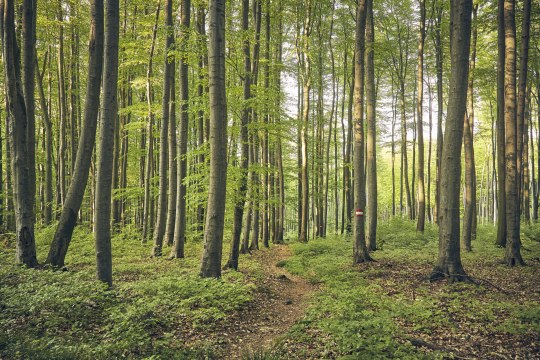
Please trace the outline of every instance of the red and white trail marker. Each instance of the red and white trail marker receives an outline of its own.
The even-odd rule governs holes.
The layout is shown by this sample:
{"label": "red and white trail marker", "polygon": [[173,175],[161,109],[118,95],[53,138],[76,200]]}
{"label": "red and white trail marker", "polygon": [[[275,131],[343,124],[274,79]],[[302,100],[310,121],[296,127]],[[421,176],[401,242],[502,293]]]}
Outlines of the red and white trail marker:
{"label": "red and white trail marker", "polygon": [[355,211],[355,215],[358,216],[364,216],[364,210],[362,209],[356,209]]}

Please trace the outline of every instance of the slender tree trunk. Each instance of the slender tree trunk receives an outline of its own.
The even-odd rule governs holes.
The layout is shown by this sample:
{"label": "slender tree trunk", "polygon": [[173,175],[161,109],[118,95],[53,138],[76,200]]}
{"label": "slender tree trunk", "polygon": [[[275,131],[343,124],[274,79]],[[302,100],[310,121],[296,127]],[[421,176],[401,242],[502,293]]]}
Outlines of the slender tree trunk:
{"label": "slender tree trunk", "polygon": [[159,2],[156,11],[155,23],[153,27],[152,38],[146,77],[146,97],[148,108],[148,121],[146,131],[146,138],[144,142],[146,146],[146,155],[143,180],[144,184],[144,193],[143,216],[142,222],[143,227],[142,234],[142,242],[146,244],[151,231],[151,224],[154,220],[153,218],[152,183],[151,178],[152,180],[154,169],[154,153],[153,148],[154,144],[153,137],[154,113],[152,108],[153,96],[153,90],[151,82],[151,79],[153,75],[153,60],[160,9],[160,4]]}
{"label": "slender tree trunk", "polygon": [[205,243],[200,275],[204,277],[221,277],[221,261],[224,219],[226,191],[226,177],[227,165],[226,158],[227,136],[227,129],[225,75],[225,0],[210,0],[209,11],[209,73],[210,95],[210,176],[209,193],[205,233]]}
{"label": "slender tree trunk", "polygon": [[372,0],[359,0],[357,7],[356,18],[355,64],[354,89],[354,195],[355,212],[354,231],[354,240],[353,263],[356,264],[372,260],[368,251],[365,240],[365,221],[364,212],[366,199],[365,194],[364,153],[364,89],[364,60],[365,40],[366,18],[366,1]]}
{"label": "slender tree trunk", "polygon": [[[531,9],[531,0],[524,0],[523,5],[523,13],[520,54],[519,76],[517,106],[517,159],[518,193],[518,197],[523,197],[525,190],[523,187],[525,176],[525,170],[527,166],[527,159],[523,156],[526,149],[525,143],[526,131],[526,108],[527,86],[528,61],[529,43],[529,36]],[[530,222],[530,213],[524,209],[525,220]]]}
{"label": "slender tree trunk", "polygon": [[418,158],[417,171],[418,175],[417,190],[418,208],[417,231],[423,232],[425,228],[426,196],[425,194],[424,171],[424,150],[423,127],[423,69],[424,63],[423,59],[424,55],[425,27],[425,17],[426,11],[425,4],[425,0],[420,0],[420,23],[419,30],[418,53],[417,84],[417,125],[418,147]]}
{"label": "slender tree trunk", "polygon": [[366,24],[366,39],[367,43],[366,50],[366,84],[367,124],[367,189],[368,193],[367,204],[367,218],[368,222],[367,237],[367,245],[368,249],[373,251],[377,249],[376,237],[378,209],[377,202],[377,179],[376,156],[376,105],[375,82],[374,53],[374,35],[373,0],[366,0],[367,17]]}
{"label": "slender tree trunk", "polygon": [[63,16],[62,1],[59,0],[59,4],[57,18],[60,23],[59,32],[58,57],[58,93],[60,122],[59,127],[58,157],[57,172],[58,170],[59,183],[60,205],[64,205],[66,198],[66,173],[67,167],[66,163],[67,153],[67,139],[66,135],[67,121],[67,109],[65,89],[66,89],[65,81],[64,40],[64,33]]}
{"label": "slender tree trunk", "polygon": [[[187,146],[188,140],[189,110],[188,106],[189,98],[189,84],[187,56],[181,56],[179,65],[180,69],[180,128],[178,146],[178,170],[177,189],[176,216],[174,236],[174,247],[172,256],[178,258],[184,258],[184,246],[186,239],[186,219],[187,215],[186,206],[186,201],[187,189],[185,180],[187,176]],[[181,51],[188,52],[187,47],[188,33],[190,25],[190,16],[191,0],[182,0],[181,30]]]}
{"label": "slender tree trunk", "polygon": [[498,0],[498,47],[497,70],[497,171],[498,175],[497,204],[497,235],[496,244],[501,247],[506,247],[507,227],[507,219],[505,215],[506,207],[506,202],[505,183],[506,179],[505,156],[505,109],[505,86],[504,82],[505,78],[505,35],[504,0]]}
{"label": "slender tree trunk", "polygon": [[461,151],[463,132],[463,121],[466,109],[468,73],[469,67],[469,47],[470,43],[472,0],[454,0],[451,7],[451,62],[450,90],[443,151],[442,156],[439,223],[439,251],[437,263],[431,275],[431,280],[436,280],[447,277],[450,282],[457,281],[469,281],[461,262],[459,233],[460,227],[459,205],[460,198]]}
{"label": "slender tree trunk", "polygon": [[516,39],[515,16],[515,0],[504,0],[505,56],[505,64],[504,86],[505,92],[504,96],[505,144],[506,152],[505,159],[505,181],[506,201],[507,237],[505,259],[507,266],[524,265],[520,250],[521,245],[520,236],[519,191],[519,176],[517,166],[517,134],[516,99]]}
{"label": "slender tree trunk", "polygon": [[[169,184],[168,179],[169,151],[169,141],[170,103],[175,101],[171,97],[171,91],[172,79],[174,76],[174,64],[169,61],[169,53],[172,51],[174,42],[174,32],[172,26],[173,20],[172,0],[167,0],[165,7],[165,24],[167,31],[167,36],[165,45],[163,86],[162,109],[162,117],[160,133],[159,172],[159,193],[158,198],[157,221],[153,234],[154,244],[152,252],[152,256],[162,256],[163,239],[165,234],[168,210],[168,202],[167,189]],[[168,191],[173,191],[170,187]]]}
{"label": "slender tree trunk", "polygon": [[99,106],[101,79],[103,63],[104,17],[102,0],[91,0],[91,19],[89,51],[88,75],[84,119],[78,146],[74,172],[62,210],[59,223],[50,248],[47,262],[54,267],[62,267],[76,223],[76,218],[82,202],[87,183],[95,142],[97,119]]}
{"label": "slender tree trunk", "polygon": [[476,173],[475,169],[474,144],[474,79],[476,50],[477,28],[476,20],[477,6],[474,5],[472,19],[473,28],[472,33],[471,56],[469,63],[469,67],[468,92],[467,96],[468,100],[466,113],[464,117],[464,139],[465,177],[465,198],[463,222],[463,230],[461,242],[465,251],[472,251],[471,241],[475,236],[474,226],[476,214]]}
{"label": "slender tree trunk", "polygon": [[[35,63],[36,69],[36,78],[38,86],[39,95],[39,99],[42,115],[45,139],[45,170],[44,179],[45,183],[44,188],[44,212],[43,216],[45,225],[49,225],[52,220],[53,190],[52,186],[53,148],[53,142],[52,123],[49,116],[49,111],[46,100],[43,85],[43,79],[44,73],[40,75],[37,58]],[[46,67],[48,53],[45,53],[44,68]]]}
{"label": "slender tree trunk", "polygon": [[[251,97],[251,64],[249,39],[246,37],[243,42],[244,62],[244,81],[243,85],[244,93],[244,105],[242,111],[240,134],[240,168],[242,172],[240,180],[240,186],[238,190],[238,199],[235,205],[234,211],[233,230],[233,235],[231,245],[231,250],[226,267],[233,269],[238,270],[238,259],[240,255],[240,237],[242,233],[242,222],[244,215],[244,204],[247,204],[246,197],[249,156],[249,141],[248,130],[250,109],[249,100]],[[249,29],[249,0],[242,0],[242,31],[247,32]],[[247,247],[244,246],[244,252]]]}
{"label": "slender tree trunk", "polygon": [[312,28],[312,17],[311,0],[307,0],[306,7],[306,11],[303,28],[303,40],[302,49],[304,56],[304,66],[302,75],[303,89],[303,108],[301,130],[301,147],[302,161],[301,168],[302,190],[302,201],[301,208],[302,214],[300,226],[299,242],[308,242],[309,197],[308,159],[307,155],[308,141],[308,135],[310,103],[309,97],[311,86],[311,63],[309,41]]}
{"label": "slender tree trunk", "polygon": [[443,61],[443,51],[441,37],[442,16],[443,6],[441,1],[437,0],[437,3],[435,23],[434,39],[436,51],[437,103],[437,138],[436,161],[436,178],[435,201],[435,205],[434,218],[436,223],[438,223],[438,217],[440,206],[440,195],[441,173],[442,161],[443,141]]}
{"label": "slender tree trunk", "polygon": [[111,202],[112,180],[112,156],[114,149],[114,142],[115,126],[118,114],[117,90],[118,76],[118,54],[119,32],[119,0],[107,0],[106,7],[106,21],[107,27],[105,32],[104,43],[103,101],[102,105],[97,168],[95,226],[94,225],[96,250],[97,279],[112,286],[111,224]]}

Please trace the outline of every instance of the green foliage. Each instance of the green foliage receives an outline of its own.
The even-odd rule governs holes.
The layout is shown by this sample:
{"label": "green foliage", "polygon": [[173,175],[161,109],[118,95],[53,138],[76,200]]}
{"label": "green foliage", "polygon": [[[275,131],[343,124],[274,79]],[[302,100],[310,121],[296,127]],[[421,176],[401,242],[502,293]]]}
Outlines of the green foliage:
{"label": "green foliage", "polygon": [[[94,263],[93,236],[85,225],[76,228],[66,262],[70,271],[31,270],[12,265],[0,267],[0,358],[21,359],[86,359],[137,358],[183,359],[190,358],[216,358],[215,345],[205,339],[194,339],[186,343],[190,333],[204,331],[224,320],[230,313],[243,307],[252,299],[255,286],[240,272],[225,272],[222,279],[202,279],[197,276],[201,244],[192,242],[186,245],[186,259],[177,261],[149,258],[149,246],[141,245],[139,230],[129,225],[113,237],[114,280],[115,286],[111,291],[94,279]],[[45,258],[45,251],[55,231],[54,225],[36,232],[40,259]],[[2,262],[6,254],[13,252],[11,247],[0,251]],[[257,269],[256,265],[245,259],[246,267]],[[11,263],[8,259],[3,264]]]}
{"label": "green foliage", "polygon": [[[312,282],[321,284],[322,288],[312,300],[304,319],[293,328],[285,340],[288,346],[296,349],[296,357],[318,357],[352,359],[365,358],[445,358],[453,356],[451,348],[442,347],[444,351],[427,351],[411,346],[411,339],[435,337],[434,344],[440,339],[451,339],[455,345],[463,341],[468,344],[483,336],[484,338],[516,336],[520,338],[538,335],[540,319],[539,308],[533,297],[516,302],[515,295],[519,288],[519,282],[510,280],[512,275],[535,284],[534,269],[511,269],[512,273],[497,259],[502,259],[504,252],[494,244],[496,228],[491,225],[479,225],[477,238],[473,242],[473,252],[461,254],[466,269],[482,286],[467,284],[444,285],[440,283],[430,284],[427,279],[437,257],[438,238],[436,225],[428,225],[424,234],[416,233],[414,222],[398,218],[378,224],[378,242],[380,249],[373,254],[377,262],[352,267],[352,243],[349,238],[337,236],[313,240],[306,244],[292,244],[294,255],[281,264],[290,272],[307,278]],[[532,260],[540,251],[539,244],[524,240],[524,247],[529,247]],[[505,289],[493,286],[487,279],[496,282]]]}

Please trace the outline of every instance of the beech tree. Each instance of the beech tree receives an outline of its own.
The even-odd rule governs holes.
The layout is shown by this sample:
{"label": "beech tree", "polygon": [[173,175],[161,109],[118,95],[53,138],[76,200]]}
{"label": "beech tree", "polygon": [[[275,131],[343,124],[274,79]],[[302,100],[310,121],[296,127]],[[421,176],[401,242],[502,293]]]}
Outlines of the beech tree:
{"label": "beech tree", "polygon": [[451,70],[448,109],[444,136],[441,169],[440,206],[438,217],[439,231],[439,250],[437,262],[429,279],[436,280],[443,278],[448,278],[450,282],[459,281],[469,281],[461,263],[460,246],[460,226],[459,205],[461,162],[461,150],[463,134],[463,119],[465,115],[466,107],[470,44],[472,0],[457,0],[451,4]]}
{"label": "beech tree", "polygon": [[[17,41],[17,35],[15,25],[15,1],[5,0],[0,3],[2,18],[1,22],[6,96],[9,129],[11,134],[10,145],[12,157],[13,186],[16,228],[16,262],[29,267],[36,267],[38,263],[36,253],[34,232],[35,216],[34,212],[35,192],[35,122],[34,113],[35,109],[34,98],[35,78],[34,80],[35,58],[36,24],[36,2],[32,0],[23,0],[22,11],[21,37],[22,41],[22,65],[19,56],[20,52]],[[21,78],[21,66],[25,73]]]}
{"label": "beech tree", "polygon": [[104,49],[103,98],[102,102],[98,153],[95,221],[94,229],[96,248],[97,279],[112,286],[112,263],[111,240],[111,190],[112,186],[114,139],[116,120],[118,113],[117,91],[118,85],[118,60],[119,26],[119,0],[107,0],[105,12],[106,26],[104,38]]}
{"label": "beech tree", "polygon": [[225,81],[225,0],[209,0],[209,39],[208,43],[209,65],[210,115],[210,179],[205,232],[204,247],[200,273],[201,277],[220,277],[225,205],[226,193],[226,176],[227,166],[226,157],[227,135],[227,115]]}
{"label": "beech tree", "polygon": [[76,225],[77,215],[81,206],[87,183],[95,141],[97,121],[99,105],[103,63],[104,29],[103,0],[91,0],[91,18],[89,47],[88,76],[84,116],[84,120],[77,150],[74,172],[62,210],[57,228],[48,254],[47,263],[54,267],[60,267],[64,266],[65,257]]}

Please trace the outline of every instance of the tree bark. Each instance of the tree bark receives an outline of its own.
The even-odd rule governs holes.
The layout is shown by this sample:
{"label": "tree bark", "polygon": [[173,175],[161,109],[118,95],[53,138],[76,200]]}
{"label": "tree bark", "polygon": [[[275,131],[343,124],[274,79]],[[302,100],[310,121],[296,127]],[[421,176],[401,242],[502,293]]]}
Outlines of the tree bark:
{"label": "tree bark", "polygon": [[371,0],[359,0],[357,7],[356,18],[355,64],[354,89],[354,202],[355,206],[354,235],[353,263],[357,264],[372,260],[368,251],[365,240],[365,222],[364,211],[366,202],[364,164],[364,76],[364,61],[365,39],[366,17],[366,2]]}
{"label": "tree bark", "polygon": [[[2,26],[3,57],[5,80],[6,99],[11,135],[10,143],[11,151],[11,165],[14,181],[13,191],[15,208],[16,236],[16,262],[32,268],[38,266],[34,234],[35,217],[34,213],[35,181],[35,157],[34,148],[35,144],[34,91],[35,84],[34,73],[35,66],[36,10],[36,4],[34,0],[24,0],[22,8],[22,64],[20,63],[15,26],[15,2],[10,0],[5,0],[2,4]],[[21,79],[21,64],[24,71]]]}
{"label": "tree bark", "polygon": [[498,175],[497,190],[497,235],[496,244],[501,247],[506,247],[507,227],[507,220],[505,214],[506,209],[505,178],[506,178],[505,171],[505,114],[504,104],[505,102],[505,87],[504,83],[505,75],[505,47],[504,0],[498,0],[498,47],[497,70],[497,171]]}
{"label": "tree bark", "polygon": [[417,125],[418,147],[418,158],[417,169],[418,177],[417,188],[418,210],[417,226],[415,230],[423,232],[425,228],[426,197],[425,193],[424,172],[424,150],[423,127],[423,72],[424,60],[425,22],[425,17],[426,11],[425,4],[425,0],[420,0],[420,21],[419,30],[418,53],[417,82]]}
{"label": "tree bark", "polygon": [[[244,205],[246,201],[247,182],[249,155],[249,143],[248,130],[250,110],[249,101],[251,97],[251,71],[250,48],[249,38],[245,37],[243,43],[244,67],[243,72],[243,96],[244,102],[241,117],[241,125],[240,136],[241,150],[240,161],[241,175],[238,193],[238,199],[235,205],[233,223],[233,230],[230,255],[226,267],[238,270],[238,262],[240,250],[240,241],[242,230],[242,223],[244,215]],[[249,0],[242,0],[242,31],[247,33],[249,29]]]}
{"label": "tree bark", "polygon": [[97,279],[112,286],[112,263],[111,240],[111,200],[113,164],[112,159],[114,148],[114,139],[115,129],[118,113],[117,91],[118,83],[118,55],[119,33],[119,0],[107,0],[105,12],[107,26],[104,37],[103,94],[98,154],[96,190],[96,205],[94,230],[95,236],[97,271]]}
{"label": "tree bark", "polygon": [[463,132],[463,121],[466,109],[467,88],[469,65],[469,51],[471,28],[471,22],[472,0],[454,0],[451,6],[451,65],[450,90],[442,158],[440,198],[439,227],[439,251],[437,263],[429,279],[434,280],[448,278],[450,282],[459,281],[469,281],[461,262],[459,233],[460,229],[459,203],[460,198],[461,151]]}
{"label": "tree bark", "polygon": [[168,184],[169,144],[169,140],[170,102],[175,100],[171,98],[171,81],[174,74],[174,67],[173,63],[169,61],[169,54],[172,50],[174,33],[172,26],[173,17],[172,8],[172,0],[167,0],[165,7],[165,24],[167,31],[167,36],[165,45],[162,106],[162,117],[160,133],[159,173],[159,186],[157,220],[153,235],[154,241],[152,256],[162,256],[163,239],[165,234],[168,209],[168,199],[167,192]]}
{"label": "tree bark", "polygon": [[506,203],[507,235],[505,258],[507,266],[525,265],[520,252],[521,243],[520,239],[519,188],[519,176],[517,166],[517,136],[516,97],[516,39],[515,16],[515,0],[504,0],[505,55],[504,96],[505,146],[505,181]]}
{"label": "tree bark", "polygon": [[367,186],[368,195],[367,200],[367,218],[368,222],[367,239],[367,246],[369,250],[373,251],[377,249],[376,236],[378,211],[377,198],[378,200],[377,189],[376,145],[376,105],[375,82],[374,53],[374,46],[375,42],[374,35],[373,0],[366,0],[366,7],[367,13],[366,34],[367,42],[365,58],[366,58],[366,75],[367,79],[366,83],[367,123]]}
{"label": "tree bark", "polygon": [[209,192],[205,233],[205,242],[200,274],[203,277],[220,277],[225,205],[226,191],[226,177],[227,165],[226,158],[227,136],[227,121],[225,79],[225,0],[210,0],[209,21],[209,67],[210,111],[210,177]]}
{"label": "tree bark", "polygon": [[97,119],[99,106],[101,79],[103,63],[104,17],[102,0],[91,0],[91,16],[89,52],[88,75],[84,119],[78,146],[74,172],[62,210],[59,223],[49,250],[47,263],[54,267],[62,267],[76,223],[76,218],[82,202],[87,183],[93,152],[95,142]]}
{"label": "tree bark", "polygon": [[476,173],[475,169],[474,144],[474,77],[476,50],[477,28],[476,20],[477,6],[474,5],[472,19],[473,28],[472,33],[471,56],[469,63],[469,72],[467,102],[467,109],[464,118],[464,147],[465,169],[465,198],[463,222],[462,247],[467,251],[472,251],[471,241],[475,236],[474,226],[476,214]]}

